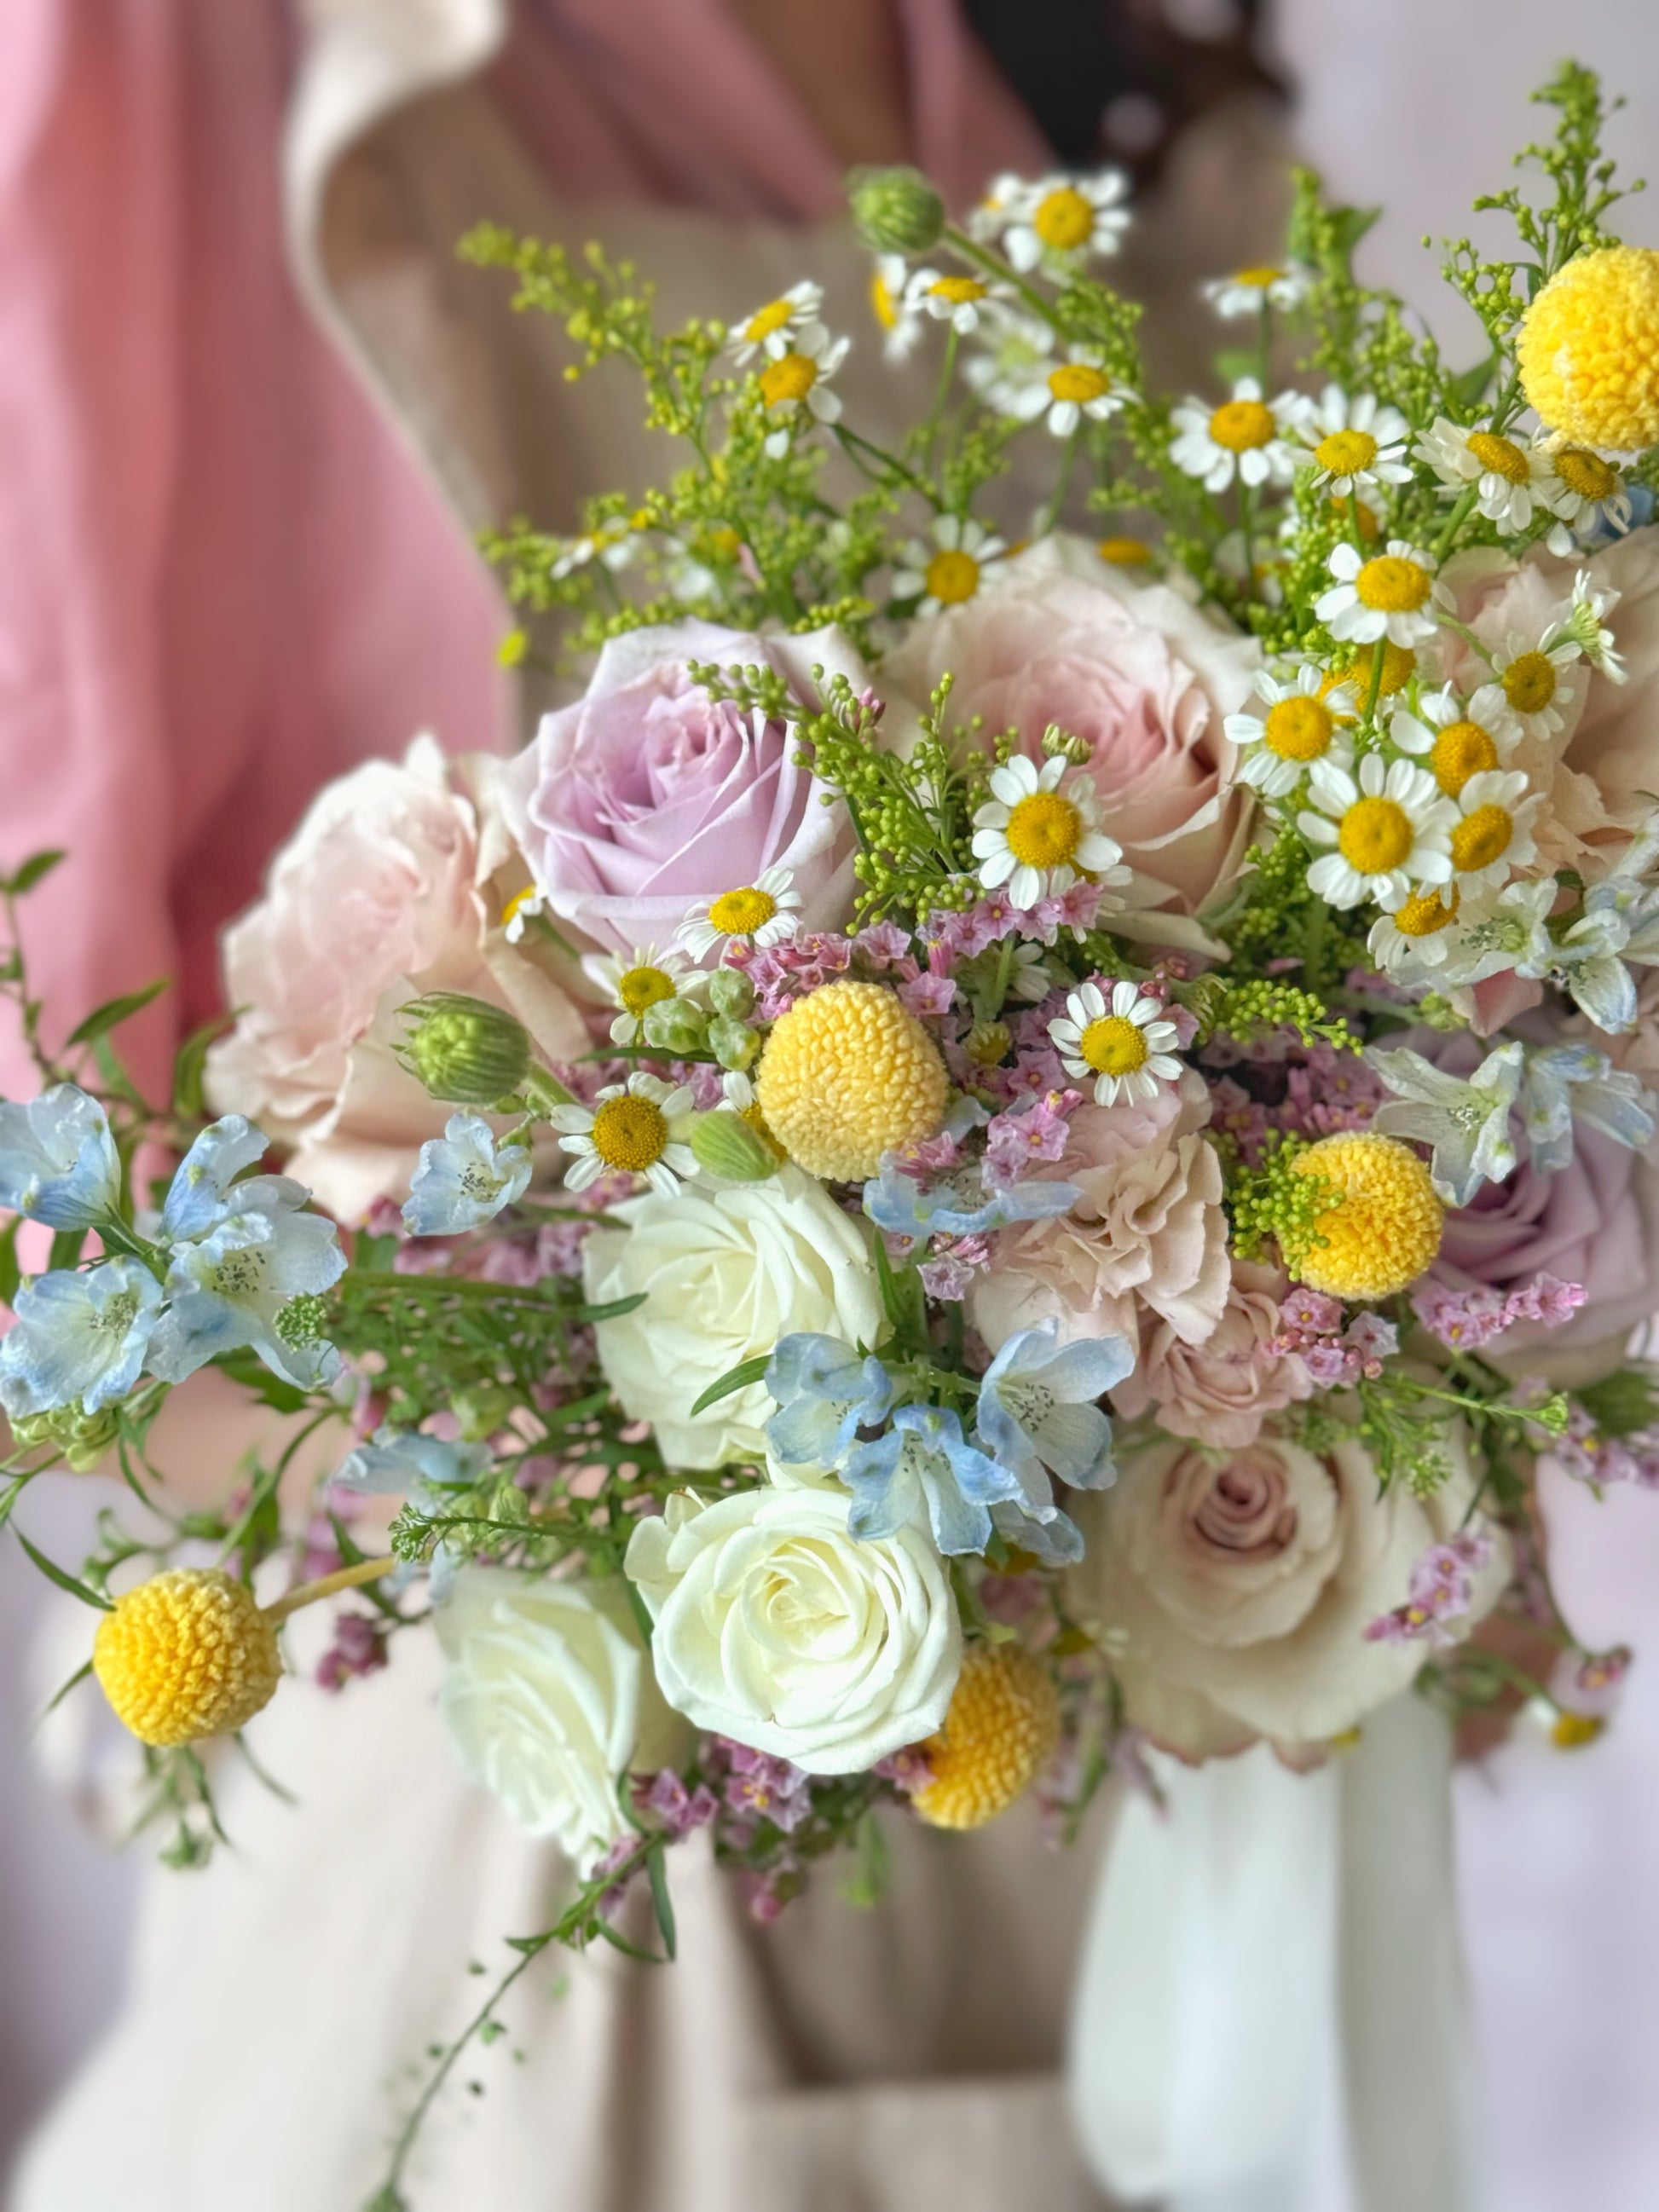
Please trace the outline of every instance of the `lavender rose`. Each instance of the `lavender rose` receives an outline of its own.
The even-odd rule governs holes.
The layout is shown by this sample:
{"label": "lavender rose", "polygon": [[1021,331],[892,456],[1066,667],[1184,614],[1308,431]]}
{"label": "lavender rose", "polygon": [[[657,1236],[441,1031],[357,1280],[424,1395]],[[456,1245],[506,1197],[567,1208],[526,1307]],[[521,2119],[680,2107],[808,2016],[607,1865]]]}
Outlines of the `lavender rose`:
{"label": "lavender rose", "polygon": [[795,764],[796,747],[783,727],[712,701],[689,677],[687,661],[773,666],[803,700],[814,696],[811,672],[815,663],[863,688],[868,674],[842,635],[832,628],[799,637],[757,636],[693,621],[638,630],[605,643],[585,697],[544,717],[534,743],[502,773],[501,810],[551,910],[594,943],[627,956],[637,946],[667,944],[691,905],[751,883],[775,864],[792,872],[805,929],[839,928],[851,908],[854,832],[844,808],[821,805],[822,787]]}

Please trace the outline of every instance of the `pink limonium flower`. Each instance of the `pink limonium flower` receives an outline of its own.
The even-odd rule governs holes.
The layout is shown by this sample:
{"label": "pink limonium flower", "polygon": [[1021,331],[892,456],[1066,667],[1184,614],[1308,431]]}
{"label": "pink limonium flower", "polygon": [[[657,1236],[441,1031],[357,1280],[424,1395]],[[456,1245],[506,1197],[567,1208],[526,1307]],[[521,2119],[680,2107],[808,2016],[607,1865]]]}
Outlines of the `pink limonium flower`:
{"label": "pink limonium flower", "polygon": [[1012,1184],[1036,1162],[1053,1163],[1061,1158],[1066,1146],[1069,1115],[1084,1102],[1082,1093],[1068,1089],[1050,1091],[1021,1109],[998,1115],[986,1129],[986,1155],[992,1179],[1000,1184]]}
{"label": "pink limonium flower", "polygon": [[1413,1565],[1407,1601],[1370,1623],[1364,1632],[1368,1641],[1396,1643],[1421,1640],[1440,1648],[1460,1642],[1474,1600],[1474,1577],[1490,1562],[1493,1551],[1489,1536],[1467,1529],[1443,1543],[1432,1546]]}

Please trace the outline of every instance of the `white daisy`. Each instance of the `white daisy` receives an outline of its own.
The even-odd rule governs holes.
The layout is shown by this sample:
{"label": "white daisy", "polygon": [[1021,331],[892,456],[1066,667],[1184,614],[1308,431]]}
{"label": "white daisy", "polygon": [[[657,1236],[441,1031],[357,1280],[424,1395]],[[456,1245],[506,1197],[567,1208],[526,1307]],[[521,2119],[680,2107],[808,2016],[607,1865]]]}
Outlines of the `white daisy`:
{"label": "white daisy", "polygon": [[1180,1081],[1183,1064],[1175,1054],[1179,1036],[1175,1024],[1165,1018],[1163,1002],[1126,979],[1112,984],[1109,999],[1097,982],[1088,981],[1066,996],[1066,1014],[1048,1023],[1048,1034],[1069,1076],[1093,1081],[1095,1101],[1102,1104],[1150,1101],[1162,1086]]}
{"label": "white daisy", "polygon": [[613,1042],[628,1045],[638,1042],[642,1035],[644,1017],[651,1006],[694,990],[704,979],[689,972],[684,956],[673,951],[659,953],[654,945],[635,950],[630,959],[618,954],[587,955],[581,963],[584,972],[620,1010],[609,1030]]}
{"label": "white daisy", "polygon": [[884,355],[889,362],[897,363],[908,359],[921,335],[921,319],[908,301],[909,269],[902,255],[887,254],[876,259],[870,280],[870,303],[877,323],[884,331]]}
{"label": "white daisy", "polygon": [[1572,704],[1577,690],[1569,673],[1582,656],[1581,645],[1557,622],[1535,640],[1518,632],[1508,632],[1500,648],[1492,655],[1492,678],[1477,690],[1470,702],[1470,713],[1483,720],[1541,739],[1554,737],[1565,727],[1565,709]]}
{"label": "white daisy", "polygon": [[965,381],[983,404],[1000,414],[1026,420],[1025,397],[1035,383],[1040,384],[1050,364],[1056,337],[1050,325],[1036,318],[1002,309],[983,324],[978,336],[988,349],[971,353],[963,367]]}
{"label": "white daisy", "polygon": [[1456,802],[1462,817],[1450,833],[1450,851],[1459,890],[1472,898],[1498,891],[1517,869],[1525,867],[1537,857],[1531,828],[1543,802],[1541,793],[1525,798],[1528,779],[1520,771],[1492,770],[1472,775],[1462,787]]}
{"label": "white daisy", "polygon": [[512,945],[522,940],[532,921],[542,916],[546,912],[546,899],[539,887],[532,884],[521,890],[508,899],[502,908],[500,925],[506,940]]}
{"label": "white daisy", "polygon": [[1012,371],[999,380],[998,410],[1018,421],[1031,422],[1046,414],[1049,429],[1057,436],[1069,436],[1084,419],[1105,421],[1123,404],[1123,397],[1113,388],[1100,348],[1075,343],[1067,348],[1066,360],[1056,364],[1039,357],[1031,360],[1023,371]]}
{"label": "white daisy", "polygon": [[1282,394],[1271,402],[1264,401],[1260,382],[1251,376],[1235,382],[1231,398],[1212,410],[1195,400],[1175,408],[1171,419],[1176,434],[1170,446],[1170,459],[1182,471],[1201,481],[1211,493],[1223,492],[1237,477],[1253,489],[1268,482],[1289,483],[1295,459],[1285,434],[1295,425],[1296,395]]}
{"label": "white daisy", "polygon": [[1368,898],[1391,912],[1402,906],[1416,885],[1443,884],[1453,875],[1449,836],[1458,819],[1458,807],[1442,795],[1432,777],[1405,759],[1386,764],[1373,752],[1362,758],[1356,774],[1324,759],[1315,763],[1308,781],[1311,808],[1298,814],[1297,827],[1310,843],[1328,848],[1310,866],[1307,881],[1315,892],[1334,908],[1351,908]]}
{"label": "white daisy", "polygon": [[1306,663],[1286,682],[1263,670],[1255,676],[1255,690],[1267,706],[1267,713],[1239,712],[1224,718],[1225,736],[1246,752],[1239,771],[1242,779],[1268,798],[1282,798],[1295,789],[1316,761],[1329,758],[1346,769],[1352,766],[1352,750],[1341,732],[1340,720],[1357,719],[1358,708],[1352,692],[1343,684],[1327,689],[1324,672],[1313,663]]}
{"label": "white daisy", "polygon": [[1410,424],[1398,410],[1381,404],[1372,393],[1347,394],[1340,386],[1328,385],[1318,400],[1305,400],[1297,416],[1297,428],[1316,464],[1316,483],[1328,486],[1333,496],[1346,500],[1363,489],[1410,483],[1413,472],[1405,455],[1405,441],[1410,434]]}
{"label": "white daisy", "polygon": [[1272,537],[1248,539],[1242,528],[1226,532],[1214,544],[1214,557],[1217,568],[1224,575],[1241,584],[1248,582],[1264,604],[1277,608],[1284,604],[1284,576],[1288,562],[1286,554]]}
{"label": "white daisy", "polygon": [[1097,793],[1085,772],[1072,770],[1063,756],[1048,759],[1040,767],[1021,754],[994,770],[988,781],[992,797],[975,813],[972,849],[980,861],[979,878],[988,890],[1006,884],[1015,906],[1028,909],[1046,894],[1062,892],[1083,872],[1109,884],[1127,880],[1119,845],[1097,828]]}
{"label": "white daisy", "polygon": [[1631,499],[1618,470],[1589,448],[1562,444],[1548,450],[1555,482],[1543,495],[1545,503],[1558,519],[1547,537],[1549,549],[1561,557],[1569,557],[1579,549],[1579,540],[1590,538],[1602,526],[1621,533],[1630,527],[1632,509]]}
{"label": "white daisy", "polygon": [[1432,610],[1434,557],[1401,540],[1389,540],[1383,553],[1366,555],[1350,543],[1341,543],[1330,552],[1328,566],[1337,582],[1316,602],[1315,612],[1338,641],[1370,643],[1384,637],[1398,646],[1413,647],[1434,635],[1438,623]]}
{"label": "white daisy", "polygon": [[697,1163],[688,1139],[695,1094],[690,1085],[672,1085],[642,1071],[635,1071],[624,1084],[600,1091],[592,1109],[575,1102],[554,1107],[549,1115],[553,1126],[562,1132],[560,1147],[573,1158],[564,1176],[566,1188],[579,1192],[607,1174],[641,1174],[654,1192],[669,1198],[678,1195],[683,1180],[696,1174]]}
{"label": "white daisy", "polygon": [[1547,505],[1553,476],[1547,458],[1520,434],[1495,432],[1489,427],[1462,427],[1440,416],[1415,444],[1413,453],[1431,468],[1448,491],[1458,495],[1472,486],[1478,487],[1477,512],[1503,530],[1522,531],[1530,525],[1535,503]]}
{"label": "white daisy", "polygon": [[1445,963],[1453,945],[1451,925],[1459,916],[1462,904],[1460,887],[1455,885],[1416,893],[1392,915],[1383,914],[1372,926],[1367,938],[1368,950],[1379,969],[1397,982],[1409,986],[1425,982]]}
{"label": "white daisy", "polygon": [[1007,996],[1025,1003],[1038,1004],[1055,988],[1055,979],[1048,969],[1045,950],[1042,945],[1023,939],[1015,944],[1007,984]]}
{"label": "white daisy", "polygon": [[994,286],[983,278],[964,273],[948,273],[932,267],[920,268],[910,276],[905,293],[905,304],[911,312],[947,323],[959,335],[971,335],[993,310],[991,302],[1006,296],[1006,288]]}
{"label": "white daisy", "polygon": [[560,580],[596,561],[609,572],[617,573],[632,562],[640,540],[624,520],[618,518],[566,541],[548,571],[554,580]]}
{"label": "white daisy", "polygon": [[775,360],[790,351],[805,334],[817,325],[823,295],[821,285],[805,280],[759,308],[731,331],[726,343],[738,367],[746,366],[758,353]]}
{"label": "white daisy", "polygon": [[970,519],[942,514],[931,525],[931,544],[921,538],[912,539],[903,550],[903,564],[894,574],[894,595],[900,599],[918,598],[918,614],[929,615],[972,599],[979,590],[983,567],[1005,552],[1005,542]]}
{"label": "white daisy", "polygon": [[823,324],[813,324],[796,333],[793,347],[767,360],[757,374],[761,392],[769,413],[782,410],[784,424],[766,439],[765,450],[771,458],[781,458],[790,444],[790,422],[806,428],[812,422],[835,423],[842,414],[842,402],[828,384],[848,352],[850,341],[845,337],[832,339]]}
{"label": "white daisy", "polygon": [[1310,272],[1297,267],[1260,264],[1241,268],[1227,276],[1206,281],[1200,287],[1202,295],[1224,319],[1257,316],[1268,307],[1287,312],[1297,307],[1308,294]]}
{"label": "white daisy", "polygon": [[701,902],[691,909],[675,933],[696,959],[701,960],[716,947],[734,938],[763,947],[792,936],[799,926],[799,894],[794,889],[791,872],[780,865],[766,869],[754,884],[726,891],[710,902]]}
{"label": "white daisy", "polygon": [[1010,176],[999,177],[978,214],[981,235],[989,238],[1000,234],[1004,250],[1014,269],[1025,273],[1044,262],[1063,266],[1090,255],[1115,253],[1130,218],[1127,208],[1128,180],[1122,171],[1111,167],[1086,176],[1054,175],[1031,183]]}
{"label": "white daisy", "polygon": [[1516,735],[1512,725],[1485,707],[1477,714],[1474,702],[1464,704],[1450,685],[1421,697],[1417,714],[1403,708],[1393,714],[1388,733],[1397,750],[1423,759],[1444,795],[1455,799],[1472,777],[1505,765],[1514,748]]}
{"label": "white daisy", "polygon": [[1613,633],[1605,627],[1603,617],[1617,605],[1621,594],[1613,587],[1599,587],[1593,582],[1589,570],[1580,568],[1575,577],[1571,605],[1566,617],[1547,634],[1544,643],[1547,648],[1566,639],[1577,643],[1589,664],[1618,684],[1627,681],[1627,674],[1615,645]]}

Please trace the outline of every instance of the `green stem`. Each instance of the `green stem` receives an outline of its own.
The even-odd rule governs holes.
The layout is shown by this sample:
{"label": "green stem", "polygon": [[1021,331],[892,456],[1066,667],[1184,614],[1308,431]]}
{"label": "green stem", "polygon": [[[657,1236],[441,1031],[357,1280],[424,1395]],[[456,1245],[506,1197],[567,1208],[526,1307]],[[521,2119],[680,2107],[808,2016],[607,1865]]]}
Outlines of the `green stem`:
{"label": "green stem", "polygon": [[1006,283],[1015,289],[1034,313],[1063,337],[1064,326],[1052,305],[1014,270],[1004,258],[980,244],[955,224],[946,224],[942,237],[959,256],[1003,283]]}
{"label": "green stem", "polygon": [[1067,441],[1053,493],[1041,512],[1033,527],[1033,538],[1041,538],[1049,533],[1054,527],[1070,483],[1084,431],[1084,423],[1081,418]]}
{"label": "green stem", "polygon": [[1457,532],[1480,496],[1478,484],[1468,487],[1455,501],[1441,532],[1431,550],[1436,564],[1443,560],[1455,541]]}

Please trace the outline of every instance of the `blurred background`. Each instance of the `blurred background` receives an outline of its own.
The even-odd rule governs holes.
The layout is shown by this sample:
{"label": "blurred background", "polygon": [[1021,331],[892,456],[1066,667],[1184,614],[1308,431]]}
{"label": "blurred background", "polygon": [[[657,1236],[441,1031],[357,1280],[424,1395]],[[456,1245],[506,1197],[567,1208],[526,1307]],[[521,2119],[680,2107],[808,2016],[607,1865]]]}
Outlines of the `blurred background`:
{"label": "blurred background", "polygon": [[[260,863],[323,777],[428,725],[460,745],[505,733],[517,710],[492,655],[506,617],[463,527],[492,511],[519,449],[511,401],[486,435],[469,408],[468,292],[433,280],[409,242],[412,207],[431,228],[499,213],[494,114],[581,229],[584,204],[695,208],[779,232],[774,259],[793,276],[791,234],[830,219],[839,161],[792,162],[752,122],[735,38],[797,85],[822,75],[817,145],[882,159],[884,118],[817,68],[828,24],[907,92],[923,145],[945,17],[966,18],[979,98],[1067,165],[1115,159],[1133,169],[1161,246],[1146,257],[1175,329],[1191,318],[1206,223],[1243,259],[1272,257],[1275,158],[1305,158],[1346,200],[1387,205],[1362,265],[1431,313],[1456,356],[1462,310],[1439,286],[1421,234],[1455,229],[1533,125],[1526,96],[1571,51],[1626,96],[1611,143],[1635,173],[1659,155],[1659,11],[1650,0],[915,0],[825,10],[786,0],[675,0],[605,8],[561,1],[404,0],[8,0],[0,25],[0,814],[10,861],[64,797],[83,796],[108,896],[66,882],[40,908],[46,981],[76,1005],[171,968],[191,1018],[213,1003],[212,930],[253,892]],[[1493,2212],[1650,2212],[1659,2198],[1659,2117],[1650,2081],[1659,2026],[1659,1498],[1551,1498],[1559,1588],[1583,1642],[1638,1647],[1629,1695],[1608,1737],[1570,1759],[1525,1729],[1457,1785],[1465,1927],[1482,2055],[1480,2130]],[[88,1624],[0,1546],[0,2166],[118,2005],[143,1854],[112,1856],[90,1832],[96,1717],[32,1738],[45,1696],[77,1663]],[[94,1481],[52,1479],[29,1496],[29,1533],[54,1556],[75,1558],[104,1498]],[[536,519],[552,526],[586,472],[568,454],[531,472]],[[675,54],[688,40],[732,70],[676,91]],[[1627,237],[1659,243],[1659,208],[1638,200],[1618,216]],[[706,258],[691,307],[729,316],[746,301],[711,295]],[[707,155],[724,128],[745,149],[742,174]],[[172,857],[153,880],[130,857],[147,836]],[[958,193],[975,187],[972,131],[955,148]]]}

